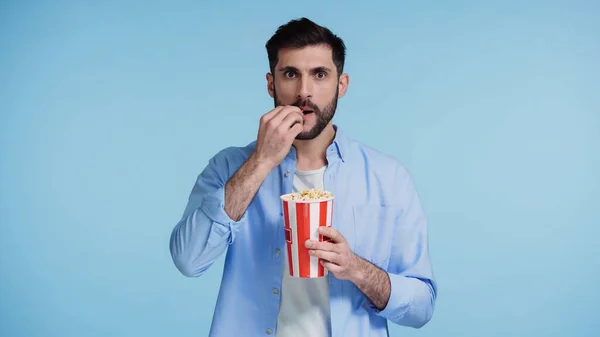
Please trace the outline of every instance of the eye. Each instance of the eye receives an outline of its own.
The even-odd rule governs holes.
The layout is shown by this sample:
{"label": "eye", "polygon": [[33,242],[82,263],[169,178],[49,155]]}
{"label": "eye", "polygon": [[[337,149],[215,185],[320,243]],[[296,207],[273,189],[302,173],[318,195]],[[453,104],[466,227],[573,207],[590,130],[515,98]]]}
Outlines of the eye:
{"label": "eye", "polygon": [[326,72],[320,71],[322,72],[318,72],[316,75],[317,78],[320,79],[324,79],[326,76],[327,75]]}
{"label": "eye", "polygon": [[285,77],[287,78],[291,78],[295,77],[295,72],[291,71],[286,71],[284,74]]}

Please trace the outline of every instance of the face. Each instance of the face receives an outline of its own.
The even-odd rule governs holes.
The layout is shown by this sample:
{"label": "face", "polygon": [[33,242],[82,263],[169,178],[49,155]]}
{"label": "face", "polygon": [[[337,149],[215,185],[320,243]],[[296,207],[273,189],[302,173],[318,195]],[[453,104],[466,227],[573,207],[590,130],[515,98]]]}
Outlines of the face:
{"label": "face", "polygon": [[273,74],[267,74],[268,87],[269,93],[274,99],[275,106],[284,105],[292,105],[300,107],[304,114],[304,129],[296,138],[302,140],[308,140],[317,137],[329,124],[335,113],[337,105],[337,100],[345,94],[348,82],[348,75],[344,74],[338,77],[336,68],[333,62],[331,49],[327,46],[309,46],[299,49],[283,49],[279,51],[277,64]]}

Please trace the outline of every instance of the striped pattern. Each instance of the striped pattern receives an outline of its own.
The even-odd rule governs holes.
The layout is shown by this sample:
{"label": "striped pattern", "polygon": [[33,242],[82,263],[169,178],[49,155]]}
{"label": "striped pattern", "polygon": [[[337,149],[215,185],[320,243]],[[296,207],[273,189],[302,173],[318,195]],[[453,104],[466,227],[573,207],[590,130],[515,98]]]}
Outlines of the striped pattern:
{"label": "striped pattern", "polygon": [[283,200],[284,221],[285,235],[287,243],[287,252],[290,274],[292,276],[304,278],[312,278],[325,276],[327,272],[319,262],[319,259],[308,254],[308,250],[305,246],[305,241],[309,239],[313,240],[324,241],[323,236],[318,234],[318,226],[325,226],[331,227],[331,223],[333,206],[333,200],[314,202],[298,202]]}

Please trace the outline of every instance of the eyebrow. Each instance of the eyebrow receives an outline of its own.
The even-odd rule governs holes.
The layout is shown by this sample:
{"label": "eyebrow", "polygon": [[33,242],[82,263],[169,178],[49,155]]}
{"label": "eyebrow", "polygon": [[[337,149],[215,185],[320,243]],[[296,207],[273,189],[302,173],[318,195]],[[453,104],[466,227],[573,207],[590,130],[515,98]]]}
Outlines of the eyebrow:
{"label": "eyebrow", "polygon": [[[288,71],[299,72],[301,71],[297,68],[292,66],[284,66],[277,69],[281,72]],[[320,66],[311,69],[311,72],[329,72],[333,71],[329,68],[324,66]]]}

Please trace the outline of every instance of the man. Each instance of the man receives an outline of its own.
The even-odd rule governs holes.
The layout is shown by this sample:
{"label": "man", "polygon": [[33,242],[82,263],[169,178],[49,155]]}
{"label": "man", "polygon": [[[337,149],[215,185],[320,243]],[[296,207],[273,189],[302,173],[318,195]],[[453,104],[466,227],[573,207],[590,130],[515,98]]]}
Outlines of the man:
{"label": "man", "polygon": [[[200,276],[227,250],[222,282],[210,332],[210,336],[387,336],[387,322],[418,328],[426,324],[432,316],[437,290],[430,263],[426,222],[413,181],[405,168],[393,158],[352,140],[332,121],[339,98],[344,97],[350,79],[343,71],[346,50],[343,41],[329,30],[305,18],[282,25],[266,45],[270,67],[267,78],[267,89],[275,103],[275,108],[261,116],[256,140],[244,147],[229,147],[216,154],[198,177],[181,220],[171,234],[170,248],[174,263],[183,274],[190,277]],[[290,276],[287,264],[280,195],[309,188],[326,189],[335,195],[332,228],[323,228],[321,233],[333,242],[306,242],[311,254],[326,261],[323,265],[329,272],[326,278],[302,279]]]}

